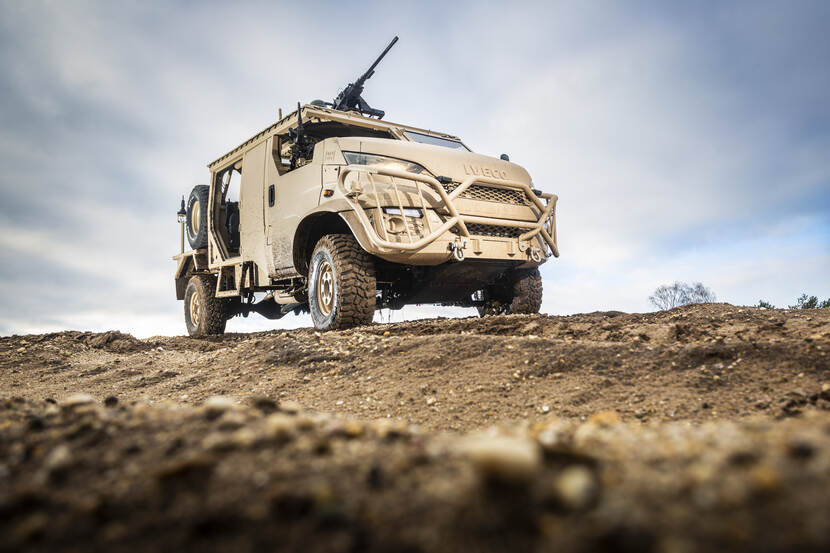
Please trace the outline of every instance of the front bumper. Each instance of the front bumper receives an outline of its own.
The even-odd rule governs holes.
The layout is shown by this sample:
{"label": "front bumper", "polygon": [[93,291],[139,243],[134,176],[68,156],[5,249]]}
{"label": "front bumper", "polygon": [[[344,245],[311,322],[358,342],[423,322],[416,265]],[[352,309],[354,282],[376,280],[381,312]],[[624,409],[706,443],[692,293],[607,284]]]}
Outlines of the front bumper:
{"label": "front bumper", "polygon": [[[503,259],[525,258],[527,262],[539,264],[550,256],[559,257],[556,235],[555,210],[558,197],[552,194],[536,195],[527,184],[481,176],[472,176],[459,183],[449,192],[432,176],[407,172],[389,168],[378,168],[359,165],[348,165],[340,168],[337,184],[339,191],[352,209],[372,247],[380,254],[403,255],[421,253],[451,255],[461,261],[469,251],[477,257]],[[476,213],[468,199],[461,197],[474,184],[485,185],[521,192],[526,196],[532,220],[525,218],[506,218]],[[403,223],[397,231],[389,230],[383,207],[397,207],[401,214],[413,207],[419,208],[424,216],[413,225],[410,217],[402,216]],[[506,206],[496,212],[510,212],[510,208]],[[498,204],[489,203],[489,213]],[[386,177],[382,183],[378,182],[377,176]],[[438,205],[432,200],[438,195]]]}

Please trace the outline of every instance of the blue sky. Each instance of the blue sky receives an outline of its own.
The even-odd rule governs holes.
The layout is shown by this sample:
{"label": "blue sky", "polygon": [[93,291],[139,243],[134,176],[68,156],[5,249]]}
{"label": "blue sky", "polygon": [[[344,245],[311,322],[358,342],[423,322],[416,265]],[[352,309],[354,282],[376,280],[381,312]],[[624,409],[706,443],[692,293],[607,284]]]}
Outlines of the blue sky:
{"label": "blue sky", "polygon": [[[395,33],[402,37],[367,86],[368,103],[386,110],[388,119],[458,134],[476,151],[496,156],[503,152],[527,168],[540,188],[559,194],[560,258],[544,265],[545,312],[560,314],[600,310],[648,311],[647,296],[660,284],[680,280],[705,282],[723,301],[750,305],[762,298],[783,307],[804,291],[830,298],[830,4],[823,2],[711,2],[377,3],[371,4],[248,2],[23,2],[0,0],[0,253],[0,281],[6,293],[0,301],[0,334],[67,329],[120,329],[140,336],[184,333],[180,303],[175,301],[171,278],[179,239],[175,216],[179,197],[207,179],[206,163],[275,120],[277,108],[332,96],[365,68]],[[310,324],[304,317],[279,322],[233,319],[228,330],[249,330]],[[422,306],[384,315],[384,319],[469,312]]]}

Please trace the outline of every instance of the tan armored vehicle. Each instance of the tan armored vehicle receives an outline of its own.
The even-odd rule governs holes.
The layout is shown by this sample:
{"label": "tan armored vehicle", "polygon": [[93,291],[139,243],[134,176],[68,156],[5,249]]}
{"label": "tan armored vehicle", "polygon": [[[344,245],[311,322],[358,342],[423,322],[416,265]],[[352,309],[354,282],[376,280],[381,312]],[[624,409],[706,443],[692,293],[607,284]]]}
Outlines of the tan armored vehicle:
{"label": "tan armored vehicle", "polygon": [[[370,323],[376,309],[425,304],[477,307],[480,314],[539,312],[543,294],[538,266],[558,254],[555,221],[556,196],[536,190],[527,172],[503,155],[498,159],[472,152],[458,137],[382,120],[384,112],[369,107],[361,96],[363,85],[395,40],[368,71],[329,104],[318,102],[300,107],[210,164],[210,184],[195,187],[179,212],[183,236],[175,277],[177,299],[183,300],[188,334],[198,336],[223,333],[228,318],[256,312],[269,318],[310,311],[316,329],[337,329]],[[184,234],[193,250],[184,251]]]}

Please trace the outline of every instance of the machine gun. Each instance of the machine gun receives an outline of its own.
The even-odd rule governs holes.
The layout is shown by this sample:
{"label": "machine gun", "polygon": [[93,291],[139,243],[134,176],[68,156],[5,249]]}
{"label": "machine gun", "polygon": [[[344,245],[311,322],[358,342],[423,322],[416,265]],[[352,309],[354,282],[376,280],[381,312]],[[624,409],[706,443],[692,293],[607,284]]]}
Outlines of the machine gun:
{"label": "machine gun", "polygon": [[364,88],[365,81],[372,77],[375,68],[393,46],[399,40],[396,35],[385,49],[365,73],[358,78],[354,83],[351,83],[341,91],[332,104],[333,109],[344,111],[357,111],[362,114],[376,117],[380,119],[385,115],[385,111],[371,108],[368,104],[361,96]]}
{"label": "machine gun", "polygon": [[288,134],[292,142],[290,164],[292,170],[296,168],[300,159],[307,160],[312,157],[313,144],[309,140],[304,128],[301,111],[301,106],[299,102],[297,104],[297,125],[296,129],[289,129]]}

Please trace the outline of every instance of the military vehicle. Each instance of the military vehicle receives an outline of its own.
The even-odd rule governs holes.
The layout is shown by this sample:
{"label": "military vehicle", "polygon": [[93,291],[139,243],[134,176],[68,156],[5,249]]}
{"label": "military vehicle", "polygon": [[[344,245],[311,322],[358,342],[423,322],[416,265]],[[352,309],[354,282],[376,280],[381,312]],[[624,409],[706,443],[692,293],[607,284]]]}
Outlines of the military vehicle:
{"label": "military vehicle", "polygon": [[[384,112],[369,106],[362,96],[365,82],[396,41],[396,36],[365,74],[349,85],[331,102],[316,101],[298,108],[209,164],[210,184],[196,186],[178,211],[182,230],[182,253],[176,256],[175,288],[177,300],[184,300],[185,323],[190,336],[221,334],[229,318],[254,312],[275,319],[290,313],[310,312],[315,327],[321,330],[346,328],[371,322],[376,308],[398,309],[407,304],[437,304],[478,308],[479,314],[538,313],[543,296],[539,266],[551,256],[558,256],[555,219],[556,196],[536,189],[527,171],[503,154],[499,159],[475,153],[456,136],[383,120]],[[184,234],[192,249],[184,252]]]}

